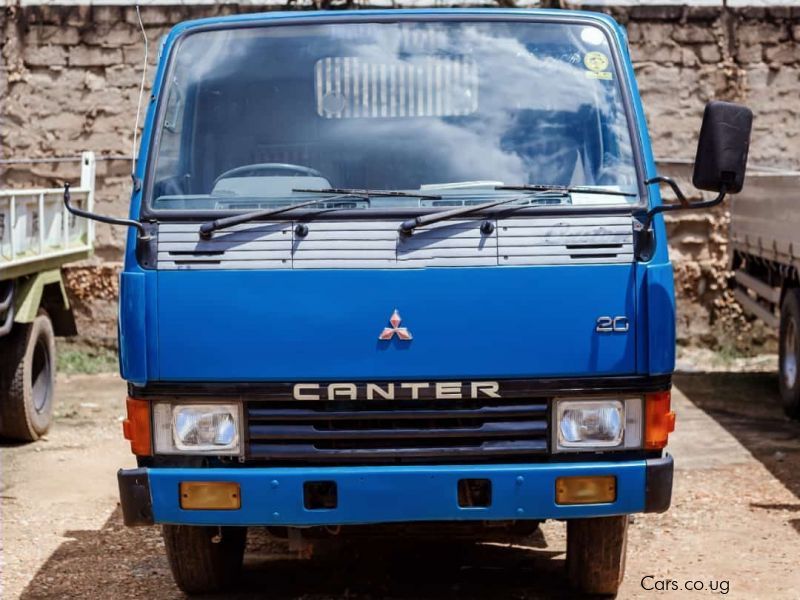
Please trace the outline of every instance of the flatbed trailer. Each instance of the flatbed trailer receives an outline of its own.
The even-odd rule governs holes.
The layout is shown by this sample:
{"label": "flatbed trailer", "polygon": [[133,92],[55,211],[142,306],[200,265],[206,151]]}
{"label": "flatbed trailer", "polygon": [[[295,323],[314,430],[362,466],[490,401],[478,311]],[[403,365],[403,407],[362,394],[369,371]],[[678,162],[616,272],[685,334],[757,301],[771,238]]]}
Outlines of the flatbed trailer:
{"label": "flatbed trailer", "polygon": [[800,214],[797,204],[797,187],[800,182],[800,171],[762,170],[748,173],[747,187],[732,200],[730,233],[732,268],[734,272],[734,296],[745,311],[779,331],[779,375],[781,395],[786,413],[793,417],[800,417],[800,384],[798,380],[798,357],[800,353]]}
{"label": "flatbed trailer", "polygon": [[[48,430],[52,416],[56,365],[54,335],[75,335],[75,323],[64,285],[61,270],[65,264],[89,258],[93,252],[94,224],[70,215],[63,203],[64,188],[34,188],[30,189],[0,189],[0,437],[32,442]],[[94,201],[95,159],[93,152],[85,152],[81,155],[80,185],[72,189],[73,201],[79,206],[91,211]]]}

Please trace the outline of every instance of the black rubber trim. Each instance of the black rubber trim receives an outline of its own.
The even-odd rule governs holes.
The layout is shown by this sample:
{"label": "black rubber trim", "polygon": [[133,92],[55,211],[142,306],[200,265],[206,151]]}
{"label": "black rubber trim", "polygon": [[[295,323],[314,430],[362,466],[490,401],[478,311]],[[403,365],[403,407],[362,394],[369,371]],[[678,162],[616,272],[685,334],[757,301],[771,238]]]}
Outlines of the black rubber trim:
{"label": "black rubber trim", "polygon": [[650,513],[661,513],[667,511],[671,505],[671,501],[673,478],[674,462],[671,455],[667,454],[664,457],[656,459],[646,459],[646,487],[645,512]]}
{"label": "black rubber trim", "polygon": [[126,470],[120,469],[117,474],[123,520],[125,526],[144,526],[154,524],[152,509],[152,503],[147,472],[145,468]]}
{"label": "black rubber trim", "polygon": [[[600,395],[612,393],[643,393],[669,390],[671,386],[671,375],[581,377],[563,378],[499,379],[501,399],[518,398],[548,398],[556,396],[587,395]],[[180,396],[191,396],[238,397],[246,395],[248,400],[292,400],[293,382],[154,382],[144,386],[129,385],[129,395],[136,398]],[[430,400],[423,391],[420,396],[420,400]],[[393,382],[376,380],[371,383],[385,384]],[[366,383],[353,381],[359,389]],[[486,381],[492,378],[475,378],[476,381]],[[335,381],[318,382],[323,386]],[[425,382],[436,383],[435,379],[431,378]]]}

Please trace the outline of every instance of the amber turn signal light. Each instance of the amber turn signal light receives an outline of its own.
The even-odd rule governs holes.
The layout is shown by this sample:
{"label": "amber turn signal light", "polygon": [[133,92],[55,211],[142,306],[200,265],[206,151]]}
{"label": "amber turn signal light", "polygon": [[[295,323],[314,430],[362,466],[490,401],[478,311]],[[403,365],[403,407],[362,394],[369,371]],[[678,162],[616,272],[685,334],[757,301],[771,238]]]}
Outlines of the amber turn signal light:
{"label": "amber turn signal light", "polygon": [[240,486],[233,482],[180,482],[180,507],[185,510],[238,510],[241,506]]}
{"label": "amber turn signal light", "polygon": [[151,447],[150,406],[149,401],[132,398],[128,397],[126,402],[127,410],[127,417],[123,422],[123,433],[125,438],[131,442],[131,449],[132,453],[138,456],[148,456],[152,454]]}
{"label": "amber turn signal light", "polygon": [[611,503],[616,500],[616,476],[572,476],[570,477],[559,477],[556,481],[556,503],[560,505],[581,504]]}
{"label": "amber turn signal light", "polygon": [[662,449],[667,445],[669,434],[674,431],[675,425],[675,413],[670,410],[671,398],[671,393],[668,391],[646,394],[645,399],[645,438],[644,445],[645,449]]}

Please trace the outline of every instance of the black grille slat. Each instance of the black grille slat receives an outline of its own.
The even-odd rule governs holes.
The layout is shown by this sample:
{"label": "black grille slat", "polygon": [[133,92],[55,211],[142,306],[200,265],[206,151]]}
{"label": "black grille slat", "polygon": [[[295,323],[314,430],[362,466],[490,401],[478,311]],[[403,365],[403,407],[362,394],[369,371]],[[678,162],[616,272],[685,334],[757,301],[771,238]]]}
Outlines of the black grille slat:
{"label": "black grille slat", "polygon": [[250,425],[250,440],[284,440],[293,439],[302,440],[317,439],[321,440],[336,439],[346,440],[363,439],[384,439],[461,438],[476,436],[483,437],[510,437],[514,436],[539,437],[546,435],[546,421],[520,421],[516,422],[495,422],[485,423],[477,427],[461,428],[377,429],[344,430],[340,429],[327,430],[316,428],[312,425]]}
{"label": "black grille slat", "polygon": [[320,449],[310,444],[281,444],[251,443],[250,453],[253,458],[281,460],[354,459],[434,458],[468,458],[534,455],[541,455],[547,451],[546,440],[485,442],[477,446],[417,447],[385,448],[342,448]]}
{"label": "black grille slat", "polygon": [[522,458],[548,453],[548,403],[544,398],[518,400],[496,399],[443,401],[439,400],[385,401],[274,401],[252,400],[246,403],[248,441],[247,458],[274,461],[315,461],[347,463],[377,461],[413,461],[417,460]]}
{"label": "black grille slat", "polygon": [[473,409],[443,409],[406,408],[399,404],[396,410],[324,410],[273,408],[260,408],[250,407],[247,412],[251,422],[276,421],[280,422],[291,421],[350,420],[384,419],[400,420],[430,418],[443,419],[447,418],[472,419],[491,417],[496,418],[510,418],[541,417],[545,415],[547,410],[547,403],[528,404],[516,406],[484,406]]}

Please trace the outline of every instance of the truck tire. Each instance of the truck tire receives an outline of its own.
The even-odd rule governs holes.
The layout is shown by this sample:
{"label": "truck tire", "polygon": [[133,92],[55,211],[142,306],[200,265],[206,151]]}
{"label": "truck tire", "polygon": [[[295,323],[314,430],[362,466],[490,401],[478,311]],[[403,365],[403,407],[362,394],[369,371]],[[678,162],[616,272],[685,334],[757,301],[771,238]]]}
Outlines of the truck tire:
{"label": "truck tire", "polygon": [[46,313],[42,312],[30,324],[16,324],[9,335],[0,341],[0,437],[22,441],[35,441],[48,431],[52,420],[56,370],[55,354],[55,340],[52,324]]}
{"label": "truck tire", "polygon": [[626,557],[628,516],[619,516],[568,520],[567,525],[567,574],[571,585],[580,593],[615,596],[624,576]]}
{"label": "truck tire", "polygon": [[[181,590],[188,594],[203,594],[224,591],[230,588],[237,580],[242,567],[247,531],[247,527],[215,527],[172,525],[163,525],[162,530],[167,555],[174,581]],[[214,539],[221,534],[220,539]]]}
{"label": "truck tire", "polygon": [[782,303],[780,314],[779,338],[779,386],[783,409],[786,415],[792,418],[800,418],[800,289],[790,289],[786,294]]}

